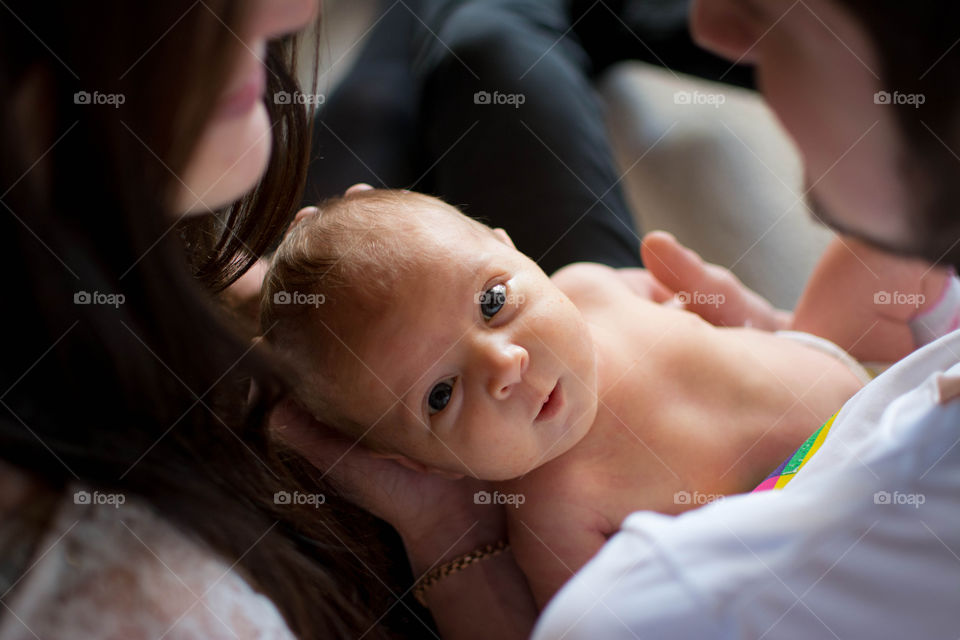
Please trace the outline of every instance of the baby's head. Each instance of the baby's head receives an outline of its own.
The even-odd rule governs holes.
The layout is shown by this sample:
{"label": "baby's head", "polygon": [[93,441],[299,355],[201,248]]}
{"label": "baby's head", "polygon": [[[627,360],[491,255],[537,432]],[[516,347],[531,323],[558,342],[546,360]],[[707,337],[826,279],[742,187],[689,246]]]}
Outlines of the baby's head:
{"label": "baby's head", "polygon": [[370,447],[416,469],[495,480],[517,477],[569,450],[589,429],[596,415],[596,359],[593,343],[581,313],[535,263],[515,249],[508,236],[467,217],[438,199],[410,192],[371,190],[328,201],[294,224],[276,253],[263,287],[262,322],[265,338],[294,365],[296,397],[316,418],[361,439]]}

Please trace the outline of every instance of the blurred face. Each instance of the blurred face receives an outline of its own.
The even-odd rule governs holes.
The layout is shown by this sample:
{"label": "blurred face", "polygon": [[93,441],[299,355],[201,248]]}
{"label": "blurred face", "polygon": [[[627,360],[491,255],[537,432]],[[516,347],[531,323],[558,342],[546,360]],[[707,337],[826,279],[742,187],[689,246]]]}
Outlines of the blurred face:
{"label": "blurred face", "polygon": [[557,289],[537,265],[514,249],[505,234],[499,237],[466,221],[439,211],[422,217],[418,233],[408,235],[428,258],[402,279],[388,310],[355,352],[363,364],[350,367],[355,374],[346,410],[362,424],[375,425],[370,433],[374,443],[433,469],[493,480],[515,478],[570,449],[588,430],[596,416],[596,361],[593,343],[583,318],[571,301]]}
{"label": "blurred face", "polygon": [[269,118],[263,101],[266,81],[265,55],[268,41],[299,30],[309,24],[317,9],[317,0],[251,0],[246,28],[237,34],[239,52],[230,78],[190,162],[181,179],[185,185],[178,197],[178,210],[185,213],[202,213],[225,205],[239,198],[254,187],[265,170],[270,155],[272,140]]}
{"label": "blurred face", "polygon": [[803,158],[812,206],[825,222],[882,245],[895,246],[910,232],[909,201],[897,168],[899,144],[892,106],[875,103],[875,94],[880,90],[895,91],[895,87],[881,87],[880,66],[869,38],[856,21],[835,3],[828,0],[695,0],[691,25],[697,42],[728,59],[755,65],[759,88],[796,143]]}

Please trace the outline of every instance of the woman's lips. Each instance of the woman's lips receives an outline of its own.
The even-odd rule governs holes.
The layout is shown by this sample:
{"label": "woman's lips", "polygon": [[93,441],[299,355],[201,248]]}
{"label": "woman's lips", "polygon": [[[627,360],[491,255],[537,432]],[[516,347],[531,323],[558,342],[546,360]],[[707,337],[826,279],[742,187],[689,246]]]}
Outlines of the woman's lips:
{"label": "woman's lips", "polygon": [[248,113],[261,99],[264,93],[266,85],[266,72],[264,66],[258,63],[256,68],[249,73],[242,85],[227,94],[221,102],[217,114],[225,118],[237,117]]}
{"label": "woman's lips", "polygon": [[559,380],[543,404],[535,419],[535,422],[547,421],[555,417],[563,407],[563,395]]}

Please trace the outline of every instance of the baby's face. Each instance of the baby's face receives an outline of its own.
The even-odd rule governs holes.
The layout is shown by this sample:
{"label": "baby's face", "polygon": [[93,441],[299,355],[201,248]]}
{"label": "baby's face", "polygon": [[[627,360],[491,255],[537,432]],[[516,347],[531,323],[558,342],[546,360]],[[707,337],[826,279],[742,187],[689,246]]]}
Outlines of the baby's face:
{"label": "baby's face", "polygon": [[403,278],[392,304],[354,351],[356,359],[347,369],[353,379],[348,387],[348,411],[363,424],[374,424],[369,436],[383,448],[436,469],[492,480],[513,479],[569,450],[590,429],[597,412],[595,349],[582,314],[535,263],[488,230],[470,228],[467,221],[436,213],[424,223],[428,240],[413,238],[432,259]]}

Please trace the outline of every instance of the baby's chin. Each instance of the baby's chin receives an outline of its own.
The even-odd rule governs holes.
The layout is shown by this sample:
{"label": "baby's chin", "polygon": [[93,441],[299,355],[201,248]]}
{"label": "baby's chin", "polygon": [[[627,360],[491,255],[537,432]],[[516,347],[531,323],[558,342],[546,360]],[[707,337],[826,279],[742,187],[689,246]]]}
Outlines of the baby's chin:
{"label": "baby's chin", "polygon": [[479,465],[477,471],[466,474],[480,480],[501,482],[520,478],[561,457],[582,441],[593,425],[597,412],[597,406],[595,401],[592,406],[587,408],[572,424],[564,426],[562,431],[549,437],[522,459],[516,459],[517,449],[511,449],[511,460],[497,465]]}
{"label": "baby's chin", "polygon": [[586,437],[593,425],[597,416],[598,404],[595,392],[587,401],[573,420],[555,439],[553,444],[545,445],[550,448],[544,452],[543,460],[536,466],[541,466],[560,457],[568,452],[576,446]]}
{"label": "baby's chin", "polygon": [[513,480],[523,476],[546,463],[547,459],[540,450],[531,448],[526,455],[521,455],[520,447],[510,447],[509,451],[502,451],[503,455],[498,456],[497,452],[490,451],[485,455],[483,460],[469,463],[469,469],[463,469],[465,475],[479,480],[491,482],[503,482]]}

